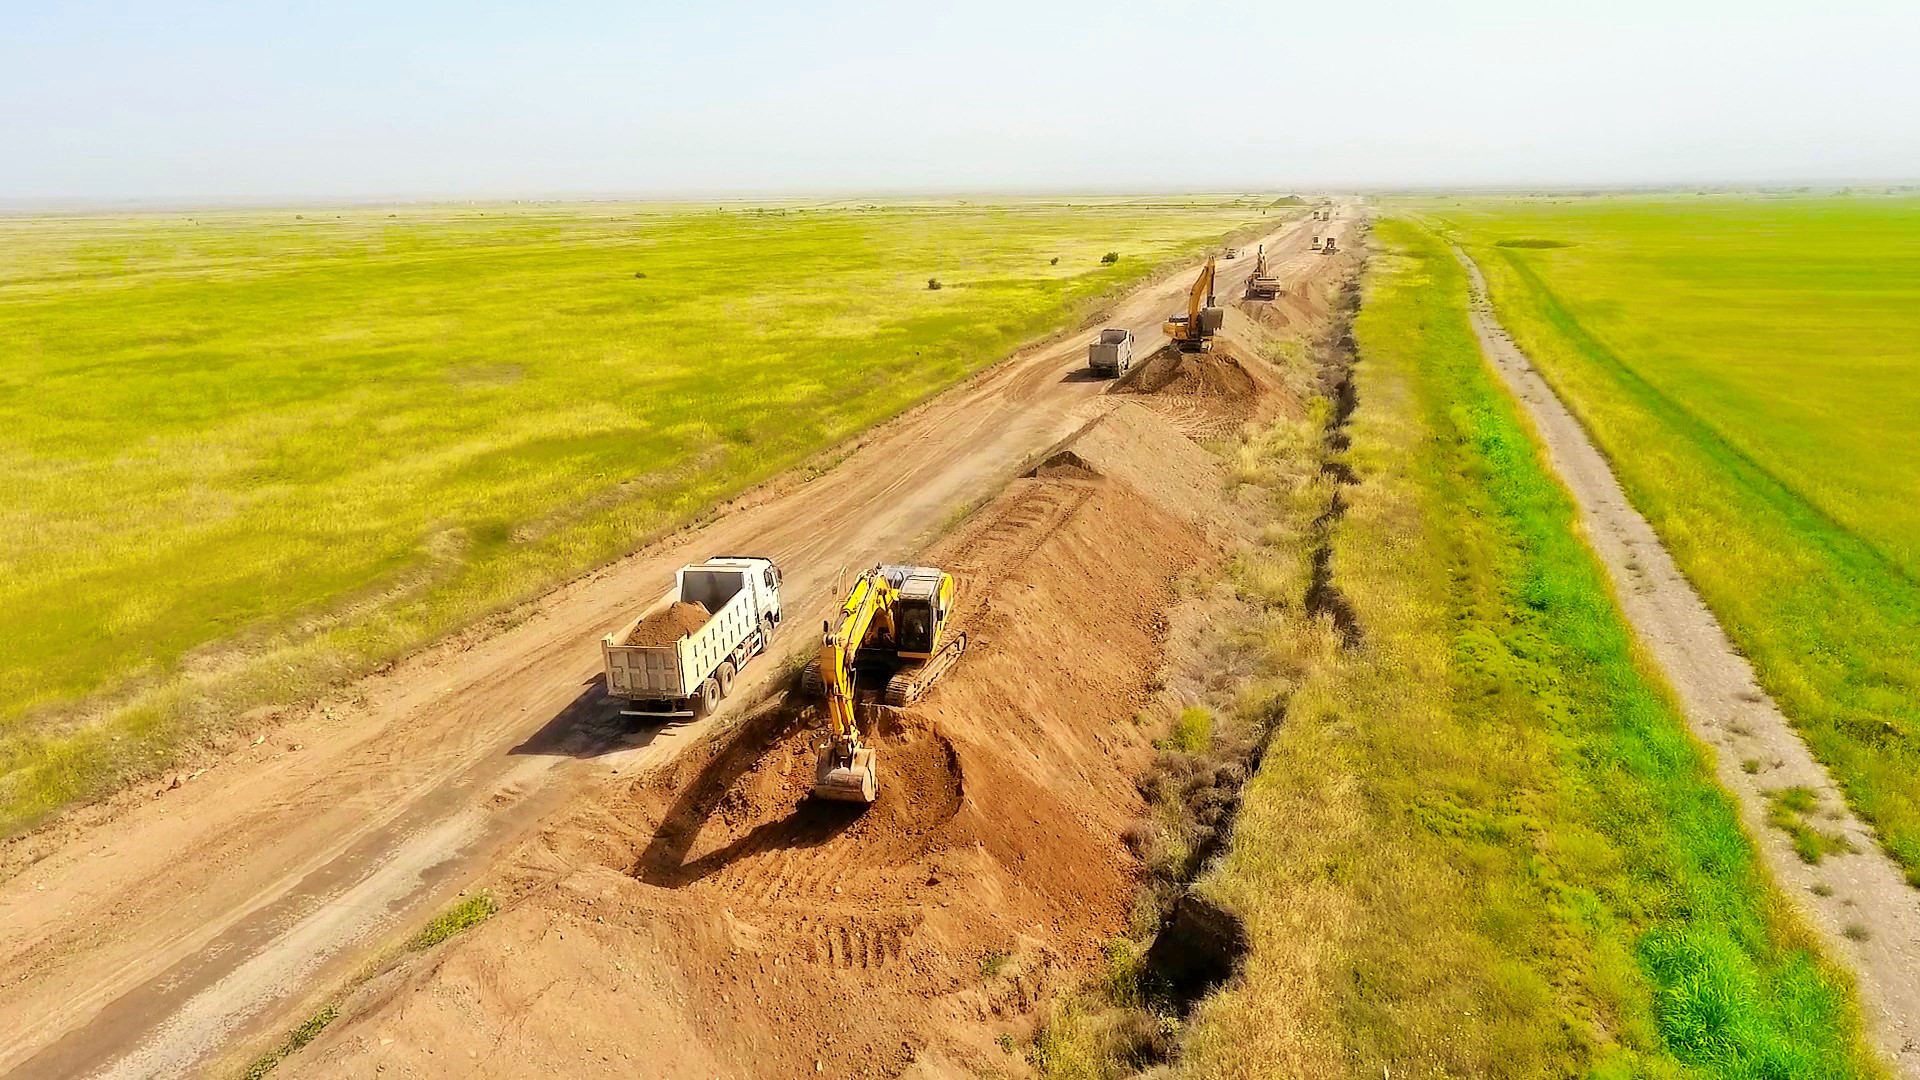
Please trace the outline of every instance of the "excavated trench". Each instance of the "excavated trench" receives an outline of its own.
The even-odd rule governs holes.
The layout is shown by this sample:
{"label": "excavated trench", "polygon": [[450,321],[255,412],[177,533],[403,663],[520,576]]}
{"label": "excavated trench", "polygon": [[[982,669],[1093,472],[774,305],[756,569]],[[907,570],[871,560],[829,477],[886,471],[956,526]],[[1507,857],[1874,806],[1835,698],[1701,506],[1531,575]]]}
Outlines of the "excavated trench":
{"label": "excavated trench", "polygon": [[1312,523],[1311,576],[1304,602],[1310,612],[1329,618],[1347,648],[1355,648],[1361,643],[1361,629],[1351,605],[1334,580],[1332,536],[1347,508],[1341,489],[1357,482],[1357,477],[1343,456],[1351,444],[1347,428],[1359,401],[1353,372],[1358,353],[1352,327],[1361,301],[1357,281],[1350,279],[1342,286],[1334,308],[1334,325],[1315,350],[1322,386],[1333,406],[1322,437],[1320,473],[1335,484],[1325,509]]}
{"label": "excavated trench", "polygon": [[[1239,729],[1203,753],[1163,752],[1140,787],[1149,805],[1179,807],[1184,816],[1185,857],[1170,861],[1156,858],[1156,825],[1138,822],[1128,834],[1129,844],[1150,868],[1147,888],[1159,915],[1159,928],[1143,959],[1145,997],[1154,1007],[1184,1018],[1205,995],[1232,979],[1249,944],[1239,918],[1191,886],[1230,842],[1246,780],[1257,772],[1273,735],[1284,720],[1285,702],[1276,701],[1258,714],[1242,717]],[[1312,356],[1320,389],[1332,405],[1317,447],[1319,474],[1333,483],[1325,508],[1313,519],[1309,531],[1311,573],[1304,600],[1309,615],[1328,618],[1346,649],[1358,647],[1363,637],[1354,611],[1334,580],[1333,536],[1346,509],[1342,489],[1359,480],[1342,456],[1351,443],[1347,428],[1358,403],[1354,372],[1358,349],[1351,329],[1360,304],[1357,274],[1342,282],[1328,315],[1330,325],[1313,345]],[[1149,1040],[1122,1051],[1142,1068],[1163,1061],[1171,1048],[1162,1040]]]}

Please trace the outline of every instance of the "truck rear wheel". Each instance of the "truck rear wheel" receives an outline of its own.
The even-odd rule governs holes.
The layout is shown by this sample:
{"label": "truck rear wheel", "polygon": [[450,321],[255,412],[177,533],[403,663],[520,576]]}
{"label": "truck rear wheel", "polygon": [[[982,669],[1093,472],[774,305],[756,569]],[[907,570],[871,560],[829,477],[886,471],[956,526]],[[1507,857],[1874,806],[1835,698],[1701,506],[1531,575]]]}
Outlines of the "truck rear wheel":
{"label": "truck rear wheel", "polygon": [[692,702],[695,719],[703,719],[711,714],[717,707],[721,698],[720,690],[714,678],[710,677],[702,682],[697,693]]}
{"label": "truck rear wheel", "polygon": [[723,661],[716,672],[719,694],[722,698],[729,696],[733,687],[736,671],[734,663],[730,661]]}

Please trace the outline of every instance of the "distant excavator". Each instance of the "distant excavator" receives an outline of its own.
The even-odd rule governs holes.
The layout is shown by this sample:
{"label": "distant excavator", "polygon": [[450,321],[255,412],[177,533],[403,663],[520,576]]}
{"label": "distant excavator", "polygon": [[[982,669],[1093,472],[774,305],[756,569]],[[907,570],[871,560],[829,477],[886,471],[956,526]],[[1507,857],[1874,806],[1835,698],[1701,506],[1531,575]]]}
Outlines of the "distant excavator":
{"label": "distant excavator", "polygon": [[1264,245],[1258,248],[1255,264],[1247,283],[1245,295],[1248,300],[1273,300],[1278,296],[1281,289],[1279,278],[1272,273],[1264,254]]}
{"label": "distant excavator", "polygon": [[968,645],[965,633],[947,634],[955,587],[952,575],[936,567],[881,565],[860,574],[844,600],[838,620],[824,623],[821,653],[805,674],[804,686],[815,695],[824,691],[828,717],[828,740],[819,753],[813,794],[816,798],[870,804],[878,797],[877,750],[863,740],[858,721],[859,686],[883,685],[880,704],[901,708],[918,698],[957,661]]}
{"label": "distant excavator", "polygon": [[1210,350],[1213,336],[1223,322],[1224,310],[1215,306],[1214,288],[1216,277],[1216,260],[1210,257],[1190,291],[1187,314],[1171,316],[1163,325],[1163,331],[1171,340],[1173,345],[1181,352],[1196,352]]}

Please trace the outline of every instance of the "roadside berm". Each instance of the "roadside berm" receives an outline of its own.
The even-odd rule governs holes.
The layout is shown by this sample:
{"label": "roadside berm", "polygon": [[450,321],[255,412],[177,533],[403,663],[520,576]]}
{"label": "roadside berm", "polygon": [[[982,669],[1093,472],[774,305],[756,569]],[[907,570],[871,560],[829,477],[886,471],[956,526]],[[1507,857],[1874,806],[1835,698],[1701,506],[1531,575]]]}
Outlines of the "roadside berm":
{"label": "roadside berm", "polygon": [[[659,774],[609,785],[571,807],[513,854],[489,885],[504,909],[481,928],[364,986],[322,1038],[282,1068],[312,1076],[506,1075],[795,1076],[971,1075],[984,1067],[1025,1068],[999,1041],[1030,1037],[1037,1007],[1100,962],[1105,943],[1128,928],[1141,868],[1121,837],[1146,809],[1136,781],[1152,761],[1158,726],[1142,713],[1154,701],[1180,582],[1224,555],[1238,514],[1222,495],[1221,462],[1173,426],[1145,391],[1049,452],[924,556],[952,570],[960,584],[959,623],[973,642],[965,660],[913,708],[886,712],[876,735],[885,774],[878,801],[866,810],[808,800],[820,724],[814,710],[792,689]],[[1181,414],[1237,423],[1263,406],[1260,382],[1181,402]]]}

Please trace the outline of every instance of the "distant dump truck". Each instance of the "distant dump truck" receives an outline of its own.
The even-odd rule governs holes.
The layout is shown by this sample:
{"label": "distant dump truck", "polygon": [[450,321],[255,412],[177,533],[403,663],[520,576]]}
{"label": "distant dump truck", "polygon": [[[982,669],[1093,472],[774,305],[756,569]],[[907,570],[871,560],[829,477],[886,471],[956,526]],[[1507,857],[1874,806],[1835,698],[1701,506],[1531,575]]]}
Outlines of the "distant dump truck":
{"label": "distant dump truck", "polygon": [[1317,234],[1312,237],[1311,246],[1313,250],[1320,250],[1322,247],[1322,238]]}
{"label": "distant dump truck", "polygon": [[1102,330],[1099,335],[1089,346],[1088,363],[1093,373],[1118,377],[1126,373],[1132,365],[1134,339],[1131,331],[1124,328],[1108,328]]}
{"label": "distant dump truck", "polygon": [[1334,237],[1328,235],[1325,239],[1321,250],[1323,254],[1335,254],[1337,247],[1336,241]]}
{"label": "distant dump truck", "polygon": [[622,715],[667,718],[705,717],[730,692],[739,669],[766,650],[781,617],[779,569],[771,560],[757,557],[718,557],[677,570],[675,594],[602,639],[607,693],[628,703]]}

